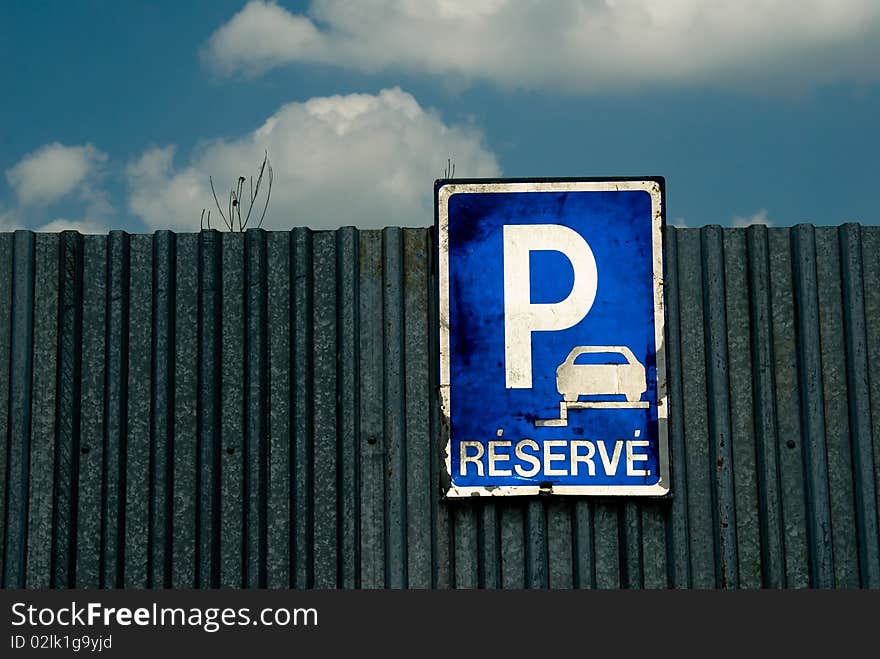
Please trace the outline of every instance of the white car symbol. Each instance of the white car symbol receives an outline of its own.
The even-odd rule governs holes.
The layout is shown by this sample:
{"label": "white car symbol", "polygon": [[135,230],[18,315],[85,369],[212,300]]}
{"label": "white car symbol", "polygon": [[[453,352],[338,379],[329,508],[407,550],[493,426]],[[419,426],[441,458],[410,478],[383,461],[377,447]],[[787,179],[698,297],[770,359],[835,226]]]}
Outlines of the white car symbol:
{"label": "white car symbol", "polygon": [[[624,395],[629,403],[639,401],[647,388],[645,367],[638,361],[630,349],[624,346],[580,346],[573,348],[564,361],[556,368],[557,389],[565,402],[574,403],[583,395]],[[601,364],[574,364],[576,358],[585,353],[604,353],[621,355],[626,359],[626,363],[618,364],[611,363]]]}

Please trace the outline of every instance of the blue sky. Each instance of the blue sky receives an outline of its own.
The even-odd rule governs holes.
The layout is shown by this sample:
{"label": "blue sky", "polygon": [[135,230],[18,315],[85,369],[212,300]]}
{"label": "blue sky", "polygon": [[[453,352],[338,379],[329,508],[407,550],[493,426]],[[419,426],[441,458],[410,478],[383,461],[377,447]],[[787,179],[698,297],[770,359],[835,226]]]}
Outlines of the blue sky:
{"label": "blue sky", "polygon": [[880,3],[868,0],[716,0],[558,0],[552,3],[523,0],[404,0],[284,2],[48,2],[7,0],[0,4],[0,53],[5,94],[0,109],[0,229],[160,230],[198,231],[200,209],[213,207],[208,178],[227,191],[239,175],[254,175],[267,149],[275,177],[265,228],[409,225],[431,224],[432,184],[452,158],[457,176],[519,177],[653,175],[666,176],[669,221],[690,226],[710,224],[880,223],[874,200],[880,163]]}

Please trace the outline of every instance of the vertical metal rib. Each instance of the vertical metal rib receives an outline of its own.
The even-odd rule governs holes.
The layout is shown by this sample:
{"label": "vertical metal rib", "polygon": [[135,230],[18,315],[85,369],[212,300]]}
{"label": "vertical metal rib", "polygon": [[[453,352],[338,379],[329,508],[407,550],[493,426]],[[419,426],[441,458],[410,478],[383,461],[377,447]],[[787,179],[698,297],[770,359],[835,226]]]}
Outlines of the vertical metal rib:
{"label": "vertical metal rib", "polygon": [[244,583],[249,588],[262,588],[266,587],[267,523],[266,517],[268,449],[267,442],[268,420],[268,402],[267,279],[266,232],[261,229],[249,229],[245,235],[245,256],[244,273],[246,326],[244,339],[245,381],[244,429],[245,433],[244,477],[245,515],[244,522],[245,542]]}
{"label": "vertical metal rib", "polygon": [[3,581],[3,588],[24,588],[26,579],[27,512],[32,398],[34,287],[35,235],[26,231],[16,231],[14,235],[11,314],[10,383],[8,441],[8,459],[5,480],[6,486],[5,553]]}
{"label": "vertical metal rib", "polygon": [[[57,394],[54,508],[52,548],[52,573],[51,588],[72,588],[75,584],[75,571],[77,512],[77,485],[79,476],[81,375],[82,371],[83,251],[83,238],[76,231],[61,232],[59,261],[60,271]],[[2,313],[0,311],[0,337],[3,330]],[[0,388],[3,381],[2,372],[0,368]],[[6,399],[0,394],[0,402]],[[0,364],[3,358],[0,352]]]}
{"label": "vertical metal rib", "polygon": [[759,534],[761,500],[758,493],[757,474],[757,454],[754,423],[753,365],[750,344],[750,328],[747,229],[725,229],[723,236],[724,259],[725,305],[730,417],[730,446],[732,457],[733,487],[736,526],[735,531],[738,572],[738,588],[759,588],[762,582],[761,539]]}
{"label": "vertical metal rib", "polygon": [[[572,508],[571,501],[551,501],[547,508],[548,564],[548,581],[550,588],[559,589],[572,588],[574,571],[572,546],[573,542],[571,518]],[[498,504],[494,500],[492,504],[494,512]],[[499,582],[496,587],[501,587]]]}
{"label": "vertical metal rib", "polygon": [[216,231],[204,231],[199,234],[198,249],[198,358],[197,384],[198,388],[197,419],[197,540],[198,586],[203,588],[220,586],[221,492],[221,464],[222,454],[221,433],[222,321],[222,235]]}
{"label": "vertical metal rib", "polygon": [[[880,364],[880,256],[880,227],[861,227],[863,284],[868,364]],[[864,452],[870,454],[870,447],[873,443],[873,482],[875,486],[875,524],[880,522],[880,489],[877,485],[880,481],[880,378],[869,374],[869,387],[870,439],[860,438],[866,446]],[[875,536],[875,540],[864,545],[866,560],[874,563],[870,569],[880,571],[880,551],[870,551],[870,547],[876,547],[875,542],[880,544],[880,537]],[[860,463],[859,473],[869,472],[866,464]],[[865,515],[869,514],[870,502],[865,502]],[[864,528],[869,529],[870,521],[866,520]],[[865,581],[863,572],[863,586]]]}
{"label": "vertical metal rib", "polygon": [[646,502],[640,507],[641,519],[643,588],[654,589],[665,589],[669,587],[669,565],[668,561],[669,551],[667,539],[667,513],[671,507],[668,502]]}
{"label": "vertical metal rib", "polygon": [[621,507],[619,520],[621,556],[621,569],[620,578],[621,586],[630,589],[644,589],[644,583],[642,534],[642,512],[640,506],[631,502],[625,502]]}
{"label": "vertical metal rib", "polygon": [[500,588],[502,576],[500,571],[501,563],[500,528],[496,501],[486,498],[478,503],[477,531],[478,537],[478,583],[480,588],[495,589]]}
{"label": "vertical metal rib", "polygon": [[384,499],[385,477],[384,462],[385,438],[383,409],[384,405],[383,300],[383,282],[382,237],[380,231],[362,231],[359,238],[359,355],[360,399],[359,403],[360,435],[358,439],[360,487],[360,578],[362,588],[383,588],[385,584],[385,514]]}
{"label": "vertical metal rib", "polygon": [[222,363],[221,396],[221,434],[223,451],[221,456],[220,537],[220,587],[240,588],[245,586],[246,562],[245,544],[246,540],[245,509],[247,505],[245,485],[245,439],[244,408],[246,395],[244,378],[245,326],[244,235],[237,233],[222,233],[222,276],[219,284],[222,288],[221,345]]}
{"label": "vertical metal rib", "polygon": [[383,332],[384,344],[383,351],[386,356],[384,390],[385,406],[384,410],[386,451],[386,501],[385,505],[386,545],[386,588],[404,588],[407,584],[407,505],[405,401],[405,383],[404,376],[406,369],[404,343],[406,331],[404,317],[403,238],[401,229],[387,228],[382,231],[383,275],[383,309],[384,319]]}
{"label": "vertical metal rib", "polygon": [[799,378],[797,348],[798,344],[790,231],[786,229],[768,229],[771,301],[772,305],[772,346],[777,423],[778,450],[781,491],[785,559],[784,563],[786,586],[790,588],[806,587],[810,584],[809,551],[804,473],[804,456],[801,448],[802,436],[799,394]]}
{"label": "vertical metal rib", "polygon": [[666,350],[668,377],[669,405],[669,446],[671,461],[671,485],[674,494],[667,511],[667,541],[669,585],[676,588],[688,588],[691,584],[689,545],[688,491],[687,484],[687,463],[684,437],[683,390],[683,373],[681,343],[679,270],[678,243],[679,229],[667,227],[664,239],[664,276],[666,321]]}
{"label": "vertical metal rib", "polygon": [[429,372],[428,291],[429,281],[428,276],[427,231],[415,229],[403,229],[403,314],[406,321],[404,327],[404,383],[405,423],[406,529],[407,586],[413,588],[431,588],[433,569],[431,488],[424,486],[431,482],[431,444],[429,415],[430,383],[424,376]]}
{"label": "vertical metal rib", "polygon": [[525,530],[526,588],[549,588],[548,548],[547,543],[547,519],[545,501],[532,499],[527,503],[525,519]]}
{"label": "vertical metal rib", "polygon": [[845,335],[842,301],[840,250],[837,228],[822,227],[815,230],[821,361],[825,427],[825,441],[834,579],[836,587],[853,588],[859,585],[859,571],[853,483],[853,462],[848,414]]}
{"label": "vertical metal rib", "polygon": [[360,437],[359,356],[359,233],[352,227],[345,227],[336,232],[336,266],[337,350],[336,377],[338,390],[337,415],[337,428],[338,532],[339,543],[338,558],[338,585],[343,588],[356,588],[360,586],[360,490],[359,443]]}
{"label": "vertical metal rib", "polygon": [[267,588],[287,588],[292,585],[291,560],[291,504],[292,398],[291,377],[292,335],[290,323],[291,279],[290,234],[285,232],[270,232],[267,237],[268,338],[269,426],[267,504]]}
{"label": "vertical metal rib", "polygon": [[174,331],[176,270],[174,235],[169,232],[157,232],[153,239],[153,256],[152,307],[153,329],[151,337],[152,362],[150,382],[151,419],[150,468],[150,502],[148,584],[154,588],[171,586],[174,486],[173,477],[175,461],[174,448],[175,428],[174,424],[175,380],[174,358],[177,338]]}
{"label": "vertical metal rib", "polygon": [[107,296],[109,273],[108,236],[85,236],[83,240],[84,261],[83,266],[83,328],[80,419],[80,467],[79,472],[76,541],[76,588],[99,588],[100,582],[101,533],[103,514],[102,496],[106,383],[105,379],[106,357]]}
{"label": "vertical metal rib", "polygon": [[148,581],[150,514],[151,495],[153,487],[151,469],[151,408],[152,373],[153,295],[153,241],[149,235],[134,235],[129,238],[130,259],[128,325],[123,329],[128,341],[126,376],[124,479],[125,487],[119,491],[123,498],[124,524],[122,528],[124,547],[124,570],[123,583],[125,588],[146,588]]}
{"label": "vertical metal rib", "polygon": [[593,506],[592,502],[577,500],[574,505],[572,524],[574,560],[573,564],[574,574],[574,587],[579,588],[596,588],[595,554],[594,550],[595,544],[593,518]]}
{"label": "vertical metal rib", "polygon": [[106,404],[104,412],[102,507],[101,550],[101,588],[117,588],[123,585],[125,559],[124,548],[126,476],[128,375],[130,266],[130,236],[123,231],[111,231],[108,240],[108,266],[105,383]]}
{"label": "vertical metal rib", "polygon": [[737,588],[739,580],[733,465],[728,354],[723,231],[718,225],[701,229],[702,264],[706,358],[706,372],[708,407],[709,450],[716,556],[716,586],[723,588]]}
{"label": "vertical metal rib", "polygon": [[296,228],[291,233],[291,291],[292,363],[293,455],[291,479],[292,485],[293,525],[293,546],[291,550],[293,585],[298,588],[310,588],[314,585],[313,555],[313,456],[314,443],[312,418],[313,412],[313,331],[312,327],[313,301],[312,232],[305,228]]}
{"label": "vertical metal rib", "polygon": [[[6,555],[6,541],[8,488],[9,476],[8,470],[11,447],[9,430],[11,423],[11,330],[13,286],[0,286],[0,422],[0,473],[3,479],[0,489],[0,586],[5,585],[6,558],[11,559],[13,555]],[[11,284],[14,280],[13,237],[12,233],[0,233],[0,277]]]}
{"label": "vertical metal rib", "polygon": [[826,589],[834,586],[834,577],[827,463],[826,456],[824,399],[823,399],[816,268],[815,231],[812,226],[800,225],[792,229],[791,238],[797,321],[799,385],[804,442],[803,447],[805,473],[810,551],[811,585]]}
{"label": "vertical metal rib", "polygon": [[758,494],[762,585],[772,588],[784,588],[786,584],[785,576],[782,510],[779,471],[776,400],[775,396],[772,315],[767,229],[763,226],[753,225],[747,229],[747,259],[749,311],[752,367],[753,411],[753,426],[756,443],[756,462]]}
{"label": "vertical metal rib", "polygon": [[622,580],[624,576],[621,563],[622,556],[625,549],[622,545],[625,541],[620,524],[621,518],[621,504],[615,501],[607,500],[597,500],[593,508],[595,572],[595,584],[597,589],[616,589],[623,586]]}
{"label": "vertical metal rib", "polygon": [[49,588],[52,557],[53,490],[55,485],[57,364],[58,360],[58,292],[59,236],[55,234],[37,234],[35,238],[33,338],[33,381],[28,498],[26,577],[25,585],[29,588]]}
{"label": "vertical metal rib", "polygon": [[[170,564],[171,582],[174,588],[194,588],[200,583],[199,520],[200,436],[198,416],[199,338],[199,273],[199,237],[192,234],[169,234],[156,235],[161,247],[156,257],[160,260],[161,273],[168,271],[170,278],[165,297],[158,297],[160,312],[168,315],[167,330],[170,334],[167,352],[161,353],[166,365],[158,368],[164,362],[156,362],[159,389],[167,387],[165,397],[168,413],[174,417],[165,421],[168,434],[166,440],[166,485],[165,502],[167,526],[165,532],[166,570]],[[205,496],[209,496],[214,484],[209,482]]]}
{"label": "vertical metal rib", "polygon": [[313,315],[313,406],[314,450],[312,458],[314,467],[313,486],[314,588],[337,588],[339,568],[338,546],[339,514],[337,471],[338,456],[337,435],[337,377],[336,244],[334,233],[324,231],[315,233],[313,237],[314,300]]}
{"label": "vertical metal rib", "polygon": [[711,457],[709,428],[708,423],[706,349],[703,296],[703,253],[701,249],[700,230],[683,229],[677,231],[679,307],[679,318],[681,353],[688,357],[682,360],[682,393],[684,444],[686,458],[686,481],[679,483],[678,487],[687,489],[689,550],[692,587],[705,588],[717,587],[716,559],[718,538],[713,507],[716,501],[712,485],[716,466]]}
{"label": "vertical metal rib", "polygon": [[847,224],[840,228],[840,252],[846,352],[846,384],[848,395],[848,411],[853,463],[855,496],[854,495],[860,586],[868,588],[880,588],[880,532],[878,528],[877,490],[872,442],[868,347],[861,228],[855,224]]}
{"label": "vertical metal rib", "polygon": [[501,586],[507,589],[525,589],[525,537],[524,528],[525,506],[524,502],[513,502],[500,508],[500,532],[501,554],[500,568],[502,581]]}
{"label": "vertical metal rib", "polygon": [[463,505],[456,505],[451,507],[453,553],[451,557],[453,577],[453,587],[463,589],[470,589],[479,587],[479,556],[480,550],[479,541],[477,501],[470,500],[459,502]]}

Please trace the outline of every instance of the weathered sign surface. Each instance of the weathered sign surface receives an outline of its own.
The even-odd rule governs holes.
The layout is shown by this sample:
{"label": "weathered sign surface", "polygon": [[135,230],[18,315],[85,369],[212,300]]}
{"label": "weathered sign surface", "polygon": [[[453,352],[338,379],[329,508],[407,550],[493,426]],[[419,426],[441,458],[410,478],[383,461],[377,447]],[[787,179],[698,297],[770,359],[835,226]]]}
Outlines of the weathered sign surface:
{"label": "weathered sign surface", "polygon": [[436,184],[438,256],[441,409],[448,433],[445,492],[447,496],[555,494],[665,495],[669,490],[665,384],[662,238],[663,178],[586,180],[448,180]]}

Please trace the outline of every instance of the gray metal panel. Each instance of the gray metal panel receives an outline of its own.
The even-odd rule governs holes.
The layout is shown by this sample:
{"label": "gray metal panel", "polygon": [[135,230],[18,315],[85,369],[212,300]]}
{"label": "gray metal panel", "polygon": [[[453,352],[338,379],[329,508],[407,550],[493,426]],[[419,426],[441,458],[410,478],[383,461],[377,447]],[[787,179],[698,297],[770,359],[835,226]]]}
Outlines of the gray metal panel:
{"label": "gray metal panel", "polygon": [[208,385],[220,385],[220,441],[224,449],[219,470],[220,490],[220,573],[219,586],[226,588],[238,588],[246,586],[246,546],[245,509],[249,502],[245,498],[245,389],[245,339],[245,307],[244,300],[245,286],[244,235],[227,233],[221,235],[221,276],[220,281],[222,314],[218,317],[221,340],[219,354],[221,375],[217,382]]}
{"label": "gray metal panel", "polygon": [[12,293],[11,314],[11,344],[9,352],[9,395],[7,417],[4,424],[7,441],[7,461],[4,487],[5,497],[5,544],[3,572],[3,586],[22,588],[27,584],[26,571],[28,548],[28,497],[30,481],[30,460],[33,393],[32,384],[34,340],[35,234],[23,231],[15,231],[13,245],[11,286]]}
{"label": "gray metal panel", "polygon": [[57,379],[59,238],[57,234],[37,234],[35,241],[33,356],[33,392],[31,422],[29,479],[28,488],[27,551],[26,588],[49,588],[51,580],[52,540],[56,449],[55,438]]}
{"label": "gray metal panel", "polygon": [[83,588],[98,588],[100,583],[102,506],[104,413],[105,399],[106,328],[107,320],[108,236],[85,236],[83,240],[82,339],[82,353],[79,437],[80,449],[77,495],[76,532],[71,534],[76,537],[76,577],[67,585]]}
{"label": "gray metal panel", "polygon": [[[13,286],[0,286],[0,416],[3,422],[0,426],[0,475],[3,479],[0,490],[0,556],[3,560],[0,570],[0,583],[6,584],[6,556],[15,555],[6,550],[8,518],[10,451],[10,438],[9,434],[11,419],[11,337]],[[13,233],[0,233],[0,281],[13,282],[14,263],[13,258],[14,248]]]}
{"label": "gray metal panel", "polygon": [[[196,541],[197,587],[208,587],[220,583],[221,489],[220,467],[224,454],[220,436],[222,403],[220,393],[222,332],[220,331],[222,308],[222,247],[220,233],[209,231],[198,236],[198,342],[177,345],[178,351],[196,352],[197,358],[197,395],[189,404],[196,406],[197,484],[195,496],[197,503]],[[154,584],[168,585],[169,579],[165,575],[161,581],[155,579]],[[166,575],[170,558],[164,562]],[[157,536],[157,540],[167,537],[167,526],[164,536]]]}
{"label": "gray metal panel", "polygon": [[60,270],[58,324],[57,409],[56,465],[53,509],[52,586],[62,588],[74,583],[76,566],[77,488],[80,457],[80,416],[82,364],[83,280],[83,237],[70,231],[60,236]]}
{"label": "gray metal panel", "polygon": [[195,588],[199,582],[200,561],[198,536],[200,513],[197,504],[199,497],[199,463],[198,389],[198,309],[199,255],[198,236],[161,232],[154,246],[154,310],[157,322],[153,336],[158,352],[153,355],[154,378],[152,395],[165,406],[163,414],[153,414],[155,436],[164,436],[164,451],[157,446],[153,452],[154,473],[165,470],[164,490],[155,486],[154,527],[158,533],[151,541],[153,563],[163,571],[152,576],[150,587],[160,587],[169,582],[176,588]]}
{"label": "gray metal panel", "polygon": [[[857,537],[856,547],[864,547],[863,551],[858,551],[859,570],[864,586],[880,589],[880,564],[868,557],[880,554],[878,526],[877,485],[874,467],[874,454],[872,445],[870,375],[869,341],[867,335],[867,319],[864,250],[861,239],[862,233],[859,225],[849,224],[842,228],[840,239],[840,252],[847,363],[846,367],[847,385],[849,393],[849,417],[853,459]],[[869,260],[875,275],[878,260],[874,251],[875,258]],[[871,317],[876,327],[878,309],[874,309]],[[876,375],[874,381],[880,380]]]}
{"label": "gray metal panel", "polygon": [[[151,398],[153,354],[159,361],[164,357],[160,346],[152,347],[154,333],[158,340],[164,325],[159,317],[153,315],[153,266],[162,267],[153,261],[153,238],[143,235],[132,235],[129,240],[130,258],[129,276],[128,323],[123,329],[128,341],[125,398],[125,452],[121,457],[124,482],[119,494],[122,511],[124,546],[122,553],[123,571],[122,584],[127,588],[145,588],[147,584],[151,506],[151,495],[161,496],[164,490],[158,481],[150,491],[151,479],[141,476],[150,473],[152,449],[162,446],[151,437],[151,411],[155,406],[157,419],[169,418],[168,412],[158,405],[154,406]],[[161,298],[162,290],[156,287],[156,299]]]}
{"label": "gray metal panel", "polygon": [[314,473],[314,441],[312,432],[313,402],[314,393],[312,359],[313,327],[312,322],[314,302],[313,297],[313,255],[312,232],[304,228],[297,228],[291,232],[291,337],[292,367],[291,418],[293,429],[291,440],[293,467],[291,471],[291,482],[293,509],[292,556],[292,571],[291,586],[307,589],[314,586],[313,570],[314,542],[313,523],[314,511],[312,493]]}
{"label": "gray metal panel", "polygon": [[434,385],[437,369],[433,231],[414,229],[267,232],[133,235],[114,231],[108,236],[0,234],[0,369],[0,571],[3,587],[560,588],[880,587],[880,379],[870,367],[880,361],[880,229],[849,224],[839,227],[666,229],[665,244],[672,496],[662,500],[555,499],[443,501],[439,494],[441,431]]}
{"label": "gray metal panel", "polygon": [[[880,587],[880,565],[875,557],[879,554],[877,525],[880,514],[880,436],[880,376],[869,377],[867,391],[862,391],[860,397],[851,399],[851,406],[860,403],[864,406],[870,399],[870,407],[859,407],[854,412],[863,419],[854,425],[859,431],[858,440],[859,448],[856,453],[860,461],[857,471],[859,482],[858,490],[860,498],[856,505],[861,507],[861,519],[860,532],[867,536],[860,543],[860,560],[863,565],[860,572],[863,586],[867,581],[874,588]],[[862,228],[860,237],[863,274],[864,308],[867,340],[867,364],[880,364],[880,256],[880,230]],[[870,501],[871,488],[875,494],[875,502]]]}
{"label": "gray metal panel", "polygon": [[290,585],[291,549],[291,442],[291,379],[290,375],[291,355],[290,308],[290,234],[279,232],[268,234],[267,251],[268,266],[267,293],[269,344],[268,348],[269,416],[267,507],[267,587],[272,588],[286,588]]}
{"label": "gray metal panel", "polygon": [[749,301],[749,343],[742,348],[750,352],[750,375],[752,395],[750,414],[745,433],[753,435],[755,444],[755,473],[757,488],[758,525],[751,526],[760,532],[741,535],[759,540],[760,552],[759,560],[761,583],[772,588],[785,587],[785,562],[782,517],[781,484],[779,474],[779,436],[777,432],[777,403],[775,394],[774,359],[768,235],[766,227],[753,226],[746,229],[746,261],[739,261],[747,266],[747,283],[745,288]]}

